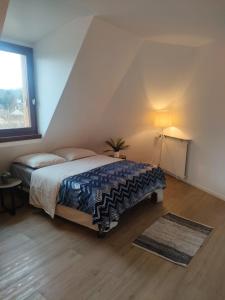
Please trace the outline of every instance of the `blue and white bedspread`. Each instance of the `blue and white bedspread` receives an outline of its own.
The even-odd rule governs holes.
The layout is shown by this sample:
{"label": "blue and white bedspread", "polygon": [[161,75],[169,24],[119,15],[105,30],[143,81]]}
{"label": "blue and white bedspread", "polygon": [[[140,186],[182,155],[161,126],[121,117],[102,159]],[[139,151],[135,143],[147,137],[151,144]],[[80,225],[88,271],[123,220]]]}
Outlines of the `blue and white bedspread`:
{"label": "blue and white bedspread", "polygon": [[120,215],[126,210],[132,207],[144,199],[151,193],[158,189],[166,188],[164,172],[160,168],[144,163],[138,163],[131,161],[124,160],[113,163],[64,179],[61,185],[59,193],[59,204],[78,209],[79,210],[93,215],[93,224],[99,224],[103,230],[109,229],[111,223],[119,220]]}

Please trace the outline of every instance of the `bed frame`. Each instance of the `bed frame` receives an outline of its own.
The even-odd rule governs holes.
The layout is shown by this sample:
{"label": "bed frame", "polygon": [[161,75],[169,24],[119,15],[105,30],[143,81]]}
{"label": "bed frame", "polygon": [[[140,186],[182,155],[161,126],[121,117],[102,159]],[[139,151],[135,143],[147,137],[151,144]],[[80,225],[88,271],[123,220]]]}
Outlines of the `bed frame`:
{"label": "bed frame", "polygon": [[[101,227],[96,224],[93,224],[93,222],[92,215],[83,212],[74,208],[72,208],[57,204],[56,206],[55,215],[70,221],[74,223],[79,224],[90,229],[95,231],[97,234],[98,238],[103,238],[106,234],[108,232],[104,232]],[[147,200],[147,198],[156,203],[158,203],[163,202],[164,194],[163,189],[157,189],[151,194],[146,197]],[[28,189],[23,187],[23,191],[29,194],[29,190]],[[43,209],[39,207],[35,208],[41,209]]]}
{"label": "bed frame", "polygon": [[[56,215],[65,219],[81,225],[93,230],[97,232],[97,236],[100,238],[104,237],[107,234],[101,228],[101,227],[97,225],[92,223],[92,216],[89,214],[85,213],[73,208],[68,207],[61,205],[58,204],[56,207],[55,214]],[[163,201],[163,191],[164,190],[160,189],[153,192],[150,196],[146,197],[151,199],[149,200],[159,203]]]}

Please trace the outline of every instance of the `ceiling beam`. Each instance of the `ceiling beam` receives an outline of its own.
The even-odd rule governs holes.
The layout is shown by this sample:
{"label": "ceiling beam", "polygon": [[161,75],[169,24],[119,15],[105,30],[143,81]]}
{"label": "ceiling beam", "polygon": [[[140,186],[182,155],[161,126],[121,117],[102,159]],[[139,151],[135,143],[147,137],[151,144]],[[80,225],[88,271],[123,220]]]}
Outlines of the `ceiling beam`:
{"label": "ceiling beam", "polygon": [[9,0],[0,0],[0,37],[2,32],[2,31],[6,15],[7,10],[8,8]]}

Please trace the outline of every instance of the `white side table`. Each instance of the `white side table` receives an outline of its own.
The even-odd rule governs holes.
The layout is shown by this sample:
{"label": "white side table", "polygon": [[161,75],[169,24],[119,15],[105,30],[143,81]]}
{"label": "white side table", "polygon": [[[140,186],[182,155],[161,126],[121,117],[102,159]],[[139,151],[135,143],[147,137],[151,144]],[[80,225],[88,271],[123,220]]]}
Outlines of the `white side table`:
{"label": "white side table", "polygon": [[[14,178],[10,178],[7,183],[4,183],[0,182],[0,197],[1,205],[4,210],[9,212],[10,214],[15,215],[16,213],[16,208],[17,208],[15,204],[15,196],[17,188],[21,185],[22,181],[18,179]],[[5,192],[9,192],[9,193],[11,197],[11,208],[6,207],[4,199]]]}

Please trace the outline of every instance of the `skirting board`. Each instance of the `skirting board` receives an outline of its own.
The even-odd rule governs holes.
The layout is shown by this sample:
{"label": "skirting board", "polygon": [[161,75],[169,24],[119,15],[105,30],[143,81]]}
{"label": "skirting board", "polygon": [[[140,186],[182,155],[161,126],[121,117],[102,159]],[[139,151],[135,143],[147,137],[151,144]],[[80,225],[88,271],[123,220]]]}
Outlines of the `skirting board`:
{"label": "skirting board", "polygon": [[218,193],[206,187],[192,182],[186,179],[187,180],[183,179],[185,180],[180,180],[183,181],[185,183],[186,183],[194,187],[200,189],[198,190],[202,190],[202,191],[207,193],[221,200],[225,201],[225,195],[224,195],[220,193]]}
{"label": "skirting board", "polygon": [[182,178],[164,169],[163,168],[164,173],[168,175],[177,179],[178,180],[185,182],[185,178],[187,177],[183,178]]}
{"label": "skirting board", "polygon": [[[199,189],[200,190],[209,194],[221,200],[225,201],[225,195],[222,194],[208,188],[199,184],[197,184],[193,182],[187,178],[182,179],[169,172],[164,170],[165,173],[170,176],[176,178],[176,179],[181,181],[194,187]],[[150,164],[155,165],[156,165],[156,163],[152,161],[149,161]]]}
{"label": "skirting board", "polygon": [[194,187],[215,197],[221,200],[225,201],[225,195],[224,195],[220,193],[218,193],[204,186],[194,183],[191,181],[187,179],[183,179],[176,176],[168,172],[164,172],[167,174],[172,177],[176,178],[176,179],[181,181]]}

